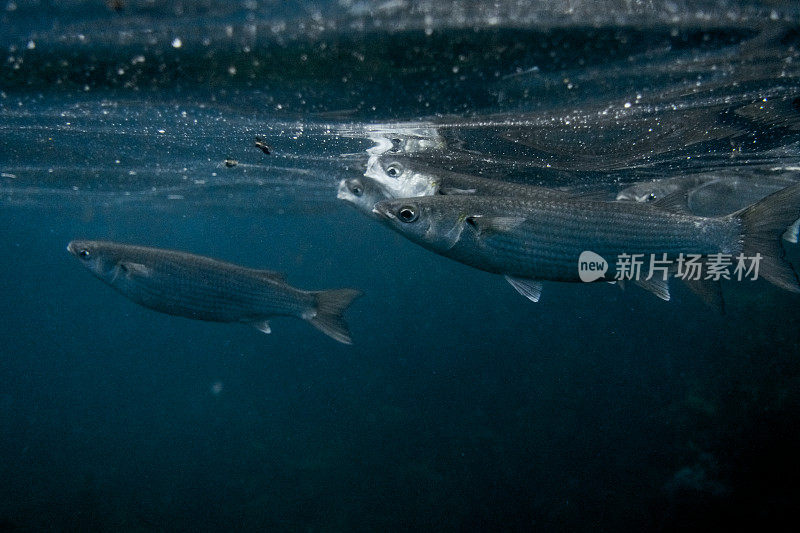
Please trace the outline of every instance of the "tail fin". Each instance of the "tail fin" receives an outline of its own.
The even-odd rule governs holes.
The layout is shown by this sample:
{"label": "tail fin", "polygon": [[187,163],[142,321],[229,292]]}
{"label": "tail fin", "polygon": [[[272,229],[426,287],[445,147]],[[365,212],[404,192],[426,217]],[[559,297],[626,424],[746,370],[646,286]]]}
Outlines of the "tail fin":
{"label": "tail fin", "polygon": [[784,260],[785,252],[781,243],[782,235],[791,224],[800,217],[800,185],[794,185],[774,193],[755,204],[740,211],[733,215],[741,219],[743,226],[743,252],[745,256],[754,257],[757,253],[761,254],[759,274],[775,285],[791,292],[800,292],[800,282],[797,275],[788,261]]}
{"label": "tail fin", "polygon": [[340,290],[316,291],[311,292],[317,297],[316,314],[308,318],[309,322],[321,331],[336,340],[345,344],[352,344],[348,326],[341,314],[351,303],[356,298],[363,293],[354,289],[338,289]]}

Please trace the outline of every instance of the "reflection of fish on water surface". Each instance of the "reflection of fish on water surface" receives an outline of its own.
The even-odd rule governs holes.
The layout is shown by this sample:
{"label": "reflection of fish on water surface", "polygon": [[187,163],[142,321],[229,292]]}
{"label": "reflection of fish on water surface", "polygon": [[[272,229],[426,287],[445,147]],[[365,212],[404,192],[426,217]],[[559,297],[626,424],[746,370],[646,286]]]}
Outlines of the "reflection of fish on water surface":
{"label": "reflection of fish on water surface", "polygon": [[[385,199],[418,197],[440,195],[478,195],[545,198],[554,197],[567,197],[573,194],[567,191],[463,174],[434,168],[404,156],[391,154],[387,156],[371,156],[367,166],[367,170],[363,177],[345,179],[340,182],[337,197],[350,203],[369,216],[374,216],[372,209],[377,202]],[[595,197],[600,195],[596,193],[591,194]]]}
{"label": "reflection of fish on water surface", "polygon": [[[752,165],[780,165],[797,156],[800,139],[800,93],[795,86],[770,83],[761,88],[743,87],[733,84],[689,96],[679,93],[631,102],[610,101],[579,109],[555,110],[515,115],[498,114],[469,118],[452,118],[431,123],[444,147],[411,153],[419,161],[437,168],[501,179],[511,176],[518,180],[546,185],[568,185],[576,180],[613,183],[623,177],[628,181],[742,167]],[[401,150],[384,150],[380,153],[396,153]]]}
{"label": "reflection of fish on water surface", "polygon": [[617,193],[617,200],[644,202],[653,202],[672,194],[682,194],[688,210],[699,216],[719,216],[728,214],[753,204],[771,194],[800,181],[800,172],[786,172],[776,175],[767,169],[760,172],[714,172],[634,183]]}
{"label": "reflection of fish on water surface", "polygon": [[283,274],[272,271],[251,269],[205,257],[182,252],[99,241],[71,241],[67,250],[76,257],[96,276],[138,304],[168,314],[209,321],[247,323],[266,333],[270,333],[269,318],[275,316],[292,316],[306,320],[325,334],[342,343],[351,344],[349,330],[341,314],[361,292],[351,289],[320,291],[304,291],[288,285]]}

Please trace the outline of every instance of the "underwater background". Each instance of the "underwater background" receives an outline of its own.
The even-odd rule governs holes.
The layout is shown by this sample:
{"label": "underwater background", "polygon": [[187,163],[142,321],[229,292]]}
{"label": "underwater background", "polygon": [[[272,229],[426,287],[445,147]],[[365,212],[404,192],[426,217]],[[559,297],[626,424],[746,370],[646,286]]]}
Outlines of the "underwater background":
{"label": "underwater background", "polygon": [[[362,175],[375,143],[404,141],[427,163],[449,170],[612,192],[636,181],[705,172],[791,175],[800,169],[800,5],[790,1],[629,1],[516,2],[179,0],[6,1],[0,9],[0,295],[0,531],[151,531],[212,530],[341,531],[412,530],[674,531],[735,525],[773,529],[795,516],[800,500],[800,299],[763,281],[723,283],[724,314],[676,283],[668,303],[636,287],[549,283],[537,305],[518,295],[501,277],[476,270],[424,250],[335,198],[338,180]],[[270,336],[245,326],[191,321],[141,308],[88,274],[64,249],[75,238],[102,239],[182,250],[285,273],[292,285],[306,289],[358,288],[366,293],[345,313],[355,344],[340,345],[298,320],[275,318]],[[253,145],[256,136],[270,144],[269,155]]]}

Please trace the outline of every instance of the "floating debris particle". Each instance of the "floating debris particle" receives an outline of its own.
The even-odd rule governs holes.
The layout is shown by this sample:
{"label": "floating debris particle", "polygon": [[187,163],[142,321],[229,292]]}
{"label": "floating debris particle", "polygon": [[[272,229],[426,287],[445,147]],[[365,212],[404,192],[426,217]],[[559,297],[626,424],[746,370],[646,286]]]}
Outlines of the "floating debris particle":
{"label": "floating debris particle", "polygon": [[266,142],[264,139],[260,137],[256,137],[255,140],[255,146],[262,150],[266,155],[270,155],[272,149],[271,148]]}
{"label": "floating debris particle", "polygon": [[106,0],[106,6],[110,9],[117,12],[122,11],[125,7],[125,2],[122,0]]}
{"label": "floating debris particle", "polygon": [[234,167],[238,165],[238,161],[234,159],[230,158],[229,158],[224,161],[225,166],[229,168]]}

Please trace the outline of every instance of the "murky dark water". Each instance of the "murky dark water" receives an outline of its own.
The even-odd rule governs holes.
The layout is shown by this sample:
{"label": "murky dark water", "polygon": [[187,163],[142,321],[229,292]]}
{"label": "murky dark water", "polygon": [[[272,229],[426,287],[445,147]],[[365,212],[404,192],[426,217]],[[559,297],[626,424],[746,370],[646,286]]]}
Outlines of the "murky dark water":
{"label": "murky dark water", "polygon": [[[723,284],[725,314],[718,313],[680,285],[667,303],[637,288],[550,283],[538,304],[527,302],[498,277],[452,262],[416,246],[335,198],[339,179],[363,175],[375,153],[393,146],[420,164],[490,177],[613,195],[635,182],[680,176],[738,176],[743,184],[796,179],[800,166],[800,12],[793,2],[572,2],[565,8],[543,3],[318,2],[125,1],[119,2],[5,2],[0,18],[0,240],[2,244],[0,380],[0,530],[396,530],[415,529],[670,530],[740,523],[767,529],[796,510],[800,405],[800,317],[797,297],[761,281]],[[355,345],[339,345],[295,319],[274,320],[270,337],[244,326],[195,322],[139,308],[86,273],[64,250],[77,237],[115,240],[184,250],[287,273],[290,283],[308,289],[357,287],[366,293],[347,314]],[[253,145],[258,136],[271,146],[269,155]]]}

